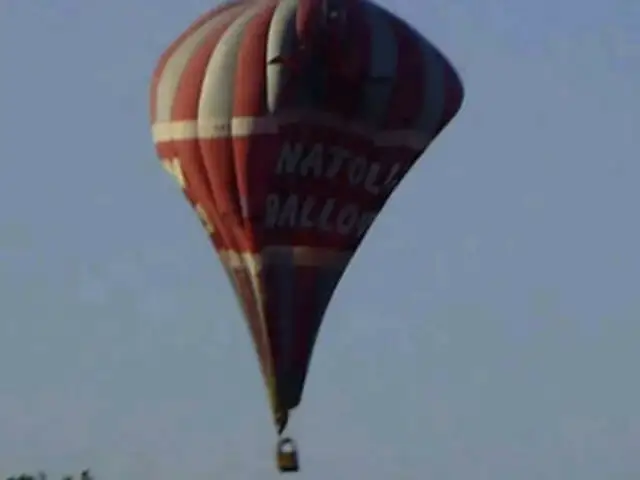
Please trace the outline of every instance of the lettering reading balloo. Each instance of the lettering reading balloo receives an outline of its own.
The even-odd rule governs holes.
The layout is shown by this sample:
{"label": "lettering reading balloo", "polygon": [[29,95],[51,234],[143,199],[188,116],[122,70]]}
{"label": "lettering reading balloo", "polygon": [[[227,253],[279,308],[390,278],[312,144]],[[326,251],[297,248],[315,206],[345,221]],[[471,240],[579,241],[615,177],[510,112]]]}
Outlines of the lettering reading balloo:
{"label": "lettering reading balloo", "polygon": [[[360,188],[372,195],[381,196],[390,194],[404,175],[406,167],[404,162],[385,163],[378,161],[371,161],[364,156],[354,154],[345,148],[318,143],[308,146],[300,142],[294,143],[288,142],[283,145],[277,160],[275,175],[293,175],[301,178],[327,180],[331,183],[340,176],[346,179],[351,187]],[[365,234],[377,216],[378,211],[366,211],[358,205],[353,203],[344,204],[337,198],[320,198],[292,193],[288,195],[272,194],[267,195],[265,205],[264,228],[293,228],[312,229],[320,232],[359,237]]]}
{"label": "lettering reading balloo", "polygon": [[276,194],[269,194],[266,199],[265,228],[296,228],[313,229],[321,232],[360,237],[365,233],[376,217],[376,212],[364,212],[356,205],[350,204],[336,209],[336,199],[330,198],[323,202],[318,202],[316,198],[310,196],[302,198],[297,195],[292,194],[284,198]]}

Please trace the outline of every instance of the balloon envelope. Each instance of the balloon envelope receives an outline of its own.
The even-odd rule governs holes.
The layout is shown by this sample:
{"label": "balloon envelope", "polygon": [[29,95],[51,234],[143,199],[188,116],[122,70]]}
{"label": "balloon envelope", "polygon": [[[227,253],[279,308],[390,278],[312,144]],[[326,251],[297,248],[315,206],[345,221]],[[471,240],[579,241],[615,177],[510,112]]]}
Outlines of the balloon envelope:
{"label": "balloon envelope", "polygon": [[163,165],[176,179],[204,225],[238,295],[255,345],[276,421],[282,426],[284,414],[299,404],[315,340],[327,305],[351,258],[392,192],[437,134],[451,121],[463,103],[462,83],[450,63],[431,43],[398,17],[372,2],[361,0],[241,0],[222,5],[200,18],[164,52],[154,73],[151,90],[151,123],[156,148]]}

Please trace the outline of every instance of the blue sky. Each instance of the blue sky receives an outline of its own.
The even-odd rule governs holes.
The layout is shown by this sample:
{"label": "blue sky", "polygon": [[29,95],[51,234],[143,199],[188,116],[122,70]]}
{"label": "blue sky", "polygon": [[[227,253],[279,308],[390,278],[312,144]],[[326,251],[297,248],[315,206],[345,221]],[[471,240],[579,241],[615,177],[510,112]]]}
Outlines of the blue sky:
{"label": "blue sky", "polygon": [[[640,324],[640,187],[640,3],[633,0],[537,0],[444,0],[419,2],[398,0],[384,3],[409,19],[448,54],[466,79],[467,100],[457,121],[438,139],[393,198],[368,237],[331,304],[316,352],[302,408],[293,416],[292,431],[300,442],[304,470],[299,479],[413,479],[628,480],[640,476],[640,386],[638,379]],[[148,81],[158,55],[169,42],[211,3],[204,0],[115,0],[108,2],[4,0],[0,10],[0,277],[2,309],[0,333],[0,474],[43,468],[57,474],[90,465],[105,480],[169,480],[185,474],[237,480],[277,478],[272,461],[274,435],[255,357],[232,292],[197,220],[155,158],[147,121]]]}

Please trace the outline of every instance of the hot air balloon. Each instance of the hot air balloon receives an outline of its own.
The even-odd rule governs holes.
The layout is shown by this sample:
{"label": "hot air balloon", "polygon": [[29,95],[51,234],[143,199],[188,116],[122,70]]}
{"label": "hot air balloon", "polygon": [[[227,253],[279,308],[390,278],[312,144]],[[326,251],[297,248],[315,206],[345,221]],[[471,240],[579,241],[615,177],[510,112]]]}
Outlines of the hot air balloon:
{"label": "hot air balloon", "polygon": [[406,22],[375,3],[365,0],[237,0],[224,4],[201,17],[167,48],[156,68],[151,85],[151,124],[157,153],[167,171],[173,175],[201,221],[238,296],[256,350],[279,437],[276,460],[281,471],[298,471],[298,454],[292,439],[284,436],[290,411],[299,405],[316,338],[327,306],[353,255],[393,191],[426,148],[459,111],[463,98],[463,84],[452,66],[434,46]]}

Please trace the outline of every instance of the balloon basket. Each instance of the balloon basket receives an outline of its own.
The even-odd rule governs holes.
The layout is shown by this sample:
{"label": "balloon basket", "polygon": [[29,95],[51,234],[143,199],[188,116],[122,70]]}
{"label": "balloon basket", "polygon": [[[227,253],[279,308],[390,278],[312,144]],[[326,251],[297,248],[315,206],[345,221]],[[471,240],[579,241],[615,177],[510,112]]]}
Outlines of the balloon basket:
{"label": "balloon basket", "polygon": [[276,459],[279,471],[283,473],[295,472],[299,472],[299,462],[297,450],[295,443],[291,438],[283,438],[279,440],[277,447]]}

